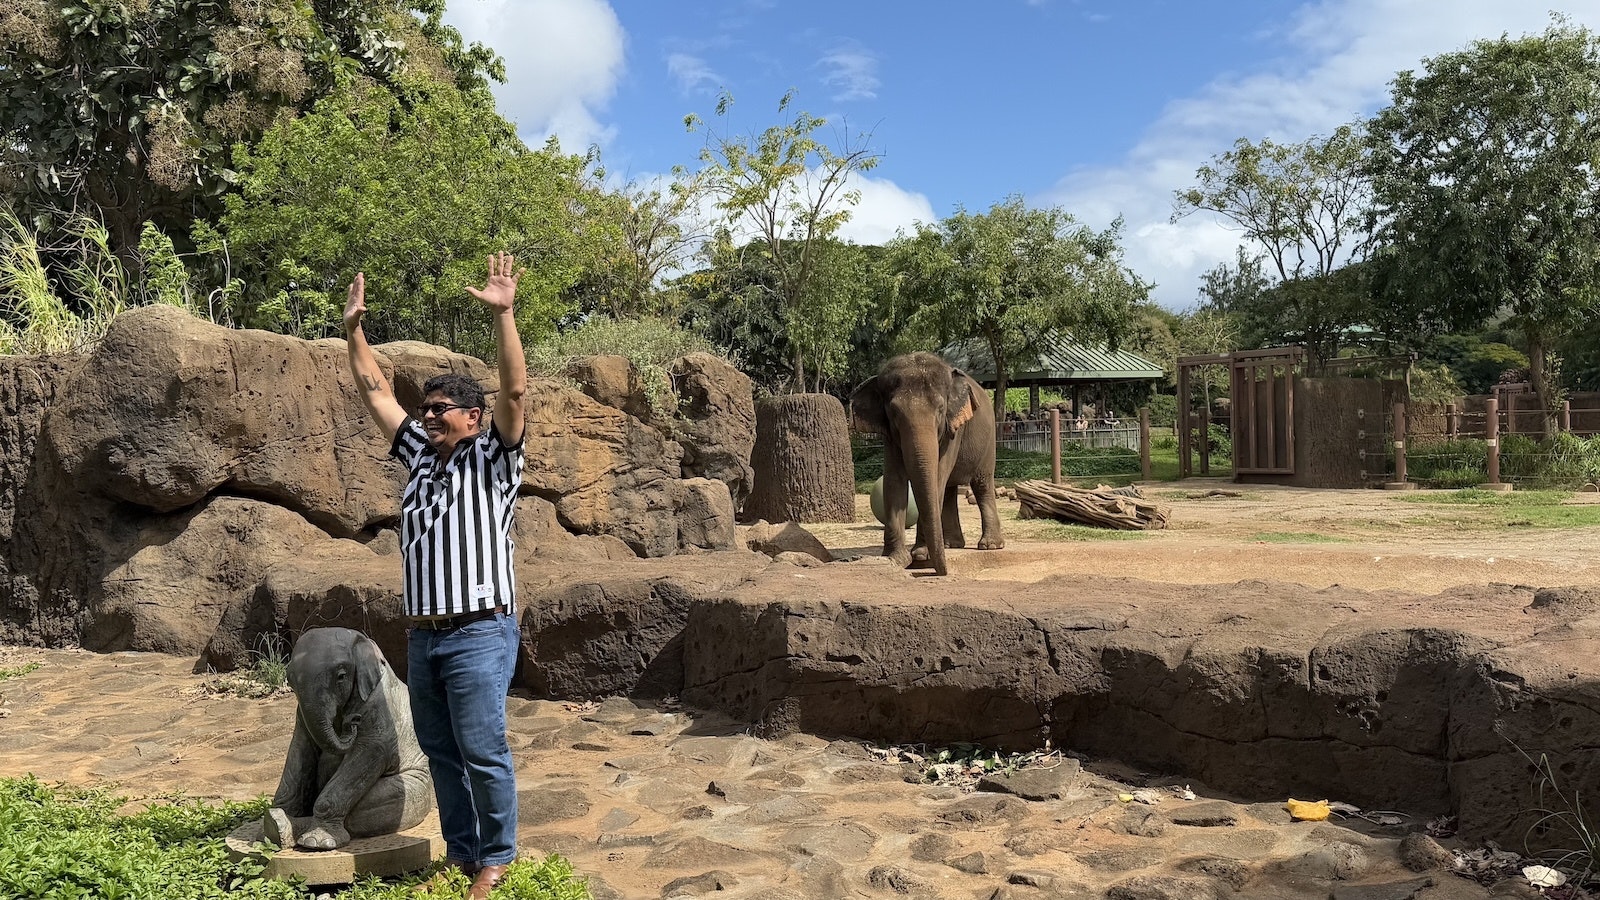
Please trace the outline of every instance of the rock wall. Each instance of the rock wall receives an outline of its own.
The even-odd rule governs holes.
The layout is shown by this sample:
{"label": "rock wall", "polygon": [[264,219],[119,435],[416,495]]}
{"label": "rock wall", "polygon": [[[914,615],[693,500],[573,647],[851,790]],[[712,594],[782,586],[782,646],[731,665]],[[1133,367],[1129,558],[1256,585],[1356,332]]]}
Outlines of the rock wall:
{"label": "rock wall", "polygon": [[[150,650],[202,656],[201,664],[226,669],[299,632],[290,619],[336,624],[395,622],[400,608],[394,530],[404,473],[358,400],[341,340],[305,341],[271,333],[220,328],[171,307],[154,306],[122,314],[95,351],[83,359],[0,359],[0,640],[108,650]],[[683,448],[661,430],[551,379],[530,382],[519,560],[533,582],[564,565],[734,547],[734,509],[726,484],[683,473]],[[495,374],[481,361],[414,341],[374,348],[402,406],[415,407],[427,378],[449,371],[471,375],[493,390]]]}
{"label": "rock wall", "polygon": [[674,695],[691,707],[728,712],[768,738],[795,732],[906,743],[976,742],[1003,750],[1052,745],[1179,776],[1252,802],[1323,797],[1418,816],[1457,815],[1464,836],[1537,847],[1573,840],[1557,831],[1528,833],[1540,804],[1531,759],[1546,753],[1567,797],[1600,791],[1600,763],[1591,751],[1600,732],[1600,591],[1517,587],[1465,588],[1430,597],[1264,583],[1183,587],[1112,579],[1057,580],[1021,587],[1011,583],[934,584],[857,563],[807,569],[776,563],[721,591],[601,582],[565,586],[562,604],[542,604],[537,638],[524,641],[524,673],[545,670],[534,684],[563,696]]}

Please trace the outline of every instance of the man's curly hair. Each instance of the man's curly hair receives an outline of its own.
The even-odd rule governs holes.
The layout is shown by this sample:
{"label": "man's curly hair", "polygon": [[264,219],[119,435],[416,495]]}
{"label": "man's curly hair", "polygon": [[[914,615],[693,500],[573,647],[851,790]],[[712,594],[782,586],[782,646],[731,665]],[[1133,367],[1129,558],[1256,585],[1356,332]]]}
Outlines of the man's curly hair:
{"label": "man's curly hair", "polygon": [[464,406],[481,409],[486,409],[485,391],[475,379],[465,375],[454,373],[433,376],[423,386],[424,397],[438,391],[442,393],[452,402]]}

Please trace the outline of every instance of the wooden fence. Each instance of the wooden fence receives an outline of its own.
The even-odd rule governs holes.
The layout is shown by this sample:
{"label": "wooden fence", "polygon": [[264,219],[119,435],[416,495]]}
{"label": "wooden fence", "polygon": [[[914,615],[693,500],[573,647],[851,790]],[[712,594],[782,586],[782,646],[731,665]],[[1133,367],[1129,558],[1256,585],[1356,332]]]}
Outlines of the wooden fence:
{"label": "wooden fence", "polygon": [[[1544,415],[1535,405],[1534,396],[1530,391],[1512,390],[1490,395],[1469,395],[1449,403],[1411,403],[1407,415],[1408,431],[1415,437],[1440,438],[1468,437],[1484,438],[1488,431],[1486,417],[1488,400],[1498,400],[1497,431],[1501,434],[1541,434],[1544,428]],[[1600,434],[1600,392],[1573,392],[1555,414],[1557,429],[1585,437]]]}
{"label": "wooden fence", "polygon": [[[1090,449],[1119,448],[1137,451],[1141,447],[1139,420],[1123,418],[1109,419],[1075,420],[1069,417],[1061,417],[1060,422],[1062,445],[1074,444]],[[999,421],[996,426],[998,447],[1010,450],[1037,452],[1051,452],[1051,420],[1047,418]]]}

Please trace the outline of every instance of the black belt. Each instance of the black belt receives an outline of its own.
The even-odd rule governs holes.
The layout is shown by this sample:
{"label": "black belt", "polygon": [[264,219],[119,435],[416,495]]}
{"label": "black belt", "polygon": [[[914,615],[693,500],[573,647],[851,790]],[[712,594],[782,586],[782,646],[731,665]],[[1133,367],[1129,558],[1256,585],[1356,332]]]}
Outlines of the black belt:
{"label": "black belt", "polygon": [[493,608],[444,617],[412,618],[410,622],[412,628],[439,631],[454,630],[472,623],[489,619],[506,612],[506,606],[498,606]]}

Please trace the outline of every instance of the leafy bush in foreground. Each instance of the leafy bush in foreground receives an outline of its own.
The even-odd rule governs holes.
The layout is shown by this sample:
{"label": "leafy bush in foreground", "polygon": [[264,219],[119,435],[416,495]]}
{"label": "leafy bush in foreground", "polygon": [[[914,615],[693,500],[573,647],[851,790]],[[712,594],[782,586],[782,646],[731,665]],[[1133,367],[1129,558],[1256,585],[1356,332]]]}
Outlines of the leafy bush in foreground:
{"label": "leafy bush in foreground", "polygon": [[[182,898],[186,900],[303,900],[311,895],[294,883],[261,879],[262,864],[252,860],[236,862],[229,859],[223,838],[233,829],[265,813],[267,798],[214,805],[192,799],[170,799],[128,816],[117,813],[128,801],[104,791],[48,786],[32,777],[0,780],[0,897],[18,900],[122,900],[126,898]],[[494,896],[508,900],[587,900],[589,893],[566,860],[554,855],[542,861],[524,860],[514,864]],[[393,883],[368,878],[338,895],[342,900],[407,900],[413,897],[411,882]]]}

